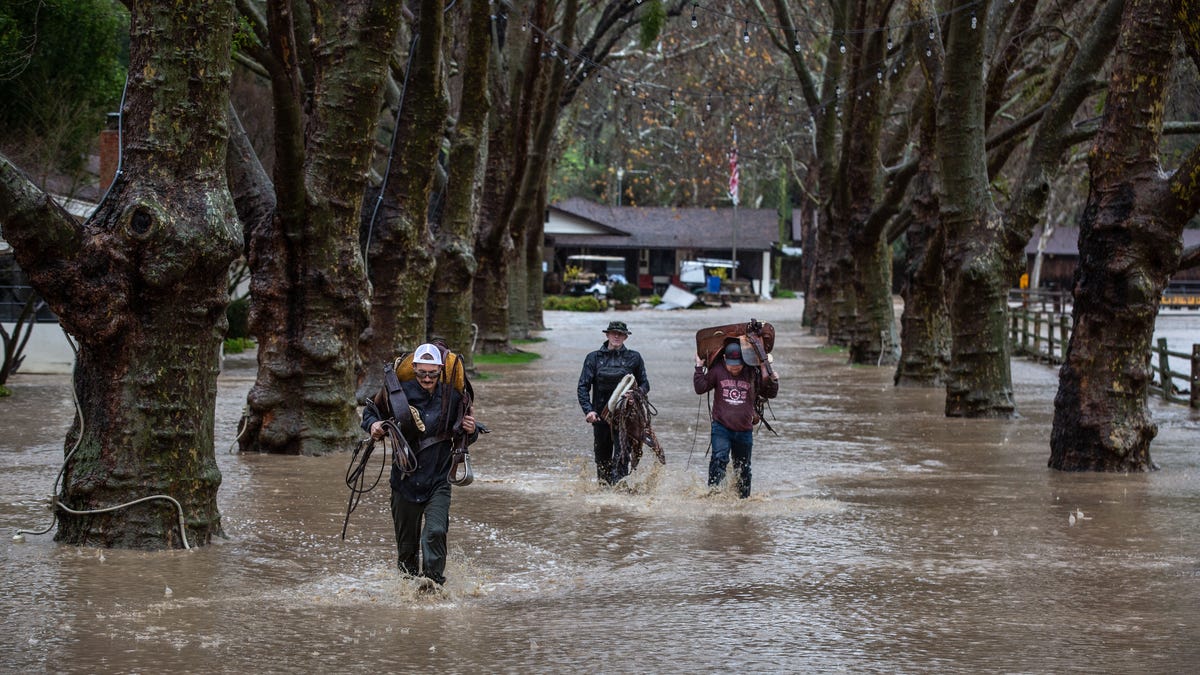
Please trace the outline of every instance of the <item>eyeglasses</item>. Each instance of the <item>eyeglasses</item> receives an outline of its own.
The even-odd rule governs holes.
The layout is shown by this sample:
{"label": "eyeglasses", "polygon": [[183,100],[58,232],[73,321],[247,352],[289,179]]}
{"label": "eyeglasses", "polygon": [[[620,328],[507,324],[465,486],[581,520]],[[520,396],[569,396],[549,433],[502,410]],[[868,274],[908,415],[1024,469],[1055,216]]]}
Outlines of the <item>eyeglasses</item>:
{"label": "eyeglasses", "polygon": [[414,374],[418,379],[427,380],[433,380],[438,378],[440,371],[436,370],[432,371],[428,371],[414,370]]}

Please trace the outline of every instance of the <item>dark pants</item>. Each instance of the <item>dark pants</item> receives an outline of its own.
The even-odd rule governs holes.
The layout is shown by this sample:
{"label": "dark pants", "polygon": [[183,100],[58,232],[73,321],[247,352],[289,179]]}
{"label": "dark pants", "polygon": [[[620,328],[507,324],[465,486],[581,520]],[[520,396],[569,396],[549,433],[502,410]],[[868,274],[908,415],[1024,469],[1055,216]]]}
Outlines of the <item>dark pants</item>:
{"label": "dark pants", "polygon": [[735,471],[739,472],[738,483],[739,497],[744,498],[749,497],[751,486],[751,458],[753,439],[753,431],[732,431],[715,421],[711,424],[711,455],[709,469],[708,486],[717,486],[724,480],[727,466],[732,455]]}
{"label": "dark pants", "polygon": [[628,475],[630,471],[628,458],[618,466],[614,459],[614,439],[610,425],[602,420],[593,424],[594,438],[594,453],[598,479],[601,484],[609,485],[614,484]]}
{"label": "dark pants", "polygon": [[[398,567],[405,574],[425,576],[440,584],[444,583],[451,493],[451,485],[445,484],[435,490],[428,502],[422,503],[409,502],[401,498],[396,491],[392,492],[391,505],[398,551]],[[420,564],[421,557],[424,562],[423,571]]]}

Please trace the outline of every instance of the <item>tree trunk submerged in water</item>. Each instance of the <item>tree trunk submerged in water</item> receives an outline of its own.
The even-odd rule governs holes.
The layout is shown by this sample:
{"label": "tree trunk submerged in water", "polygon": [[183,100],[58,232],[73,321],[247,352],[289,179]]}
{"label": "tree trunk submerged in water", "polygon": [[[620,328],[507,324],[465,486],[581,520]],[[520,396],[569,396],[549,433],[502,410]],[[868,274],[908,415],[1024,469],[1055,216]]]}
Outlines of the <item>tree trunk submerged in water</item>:
{"label": "tree trunk submerged in water", "polygon": [[367,253],[372,287],[370,325],[361,343],[363,373],[357,385],[357,397],[371,396],[383,386],[383,366],[404,351],[412,351],[428,338],[426,306],[435,272],[435,258],[429,224],[430,202],[448,106],[444,91],[442,42],[445,31],[442,3],[432,0],[421,0],[409,60],[405,65],[404,92],[388,160],[383,192],[377,204],[365,209],[370,232]]}
{"label": "tree trunk submerged in water", "polygon": [[986,160],[983,85],[984,32],[970,28],[966,12],[949,17],[944,83],[937,105],[937,152],[942,178],[940,217],[945,236],[943,257],[947,278],[947,297],[951,326],[951,365],[947,372],[945,414],[952,417],[1009,417],[1015,413],[1007,336],[1007,293],[1011,283],[1002,254],[1003,220],[991,197]]}
{"label": "tree trunk submerged in water", "polygon": [[466,18],[466,41],[459,109],[451,136],[445,206],[437,238],[437,273],[432,289],[431,336],[443,338],[450,348],[465,357],[467,370],[473,370],[474,333],[472,324],[473,280],[477,270],[477,259],[474,252],[475,227],[487,153],[487,118],[491,104],[488,92],[488,75],[492,45],[489,6],[475,2]]}
{"label": "tree trunk submerged in water", "polygon": [[[274,218],[252,234],[250,244],[252,331],[259,341],[257,379],[247,398],[248,412],[239,443],[240,450],[287,454],[322,455],[347,449],[359,432],[355,393],[359,364],[358,344],[368,320],[368,290],[358,236],[364,183],[387,70],[400,20],[401,4],[398,0],[344,0],[340,2],[310,2],[313,21],[294,16],[291,6],[269,4],[270,46],[259,46],[255,54],[270,64],[275,112],[275,182],[277,210]],[[297,37],[306,26],[316,31],[312,36]],[[301,56],[311,56],[311,63],[300,63]]]}
{"label": "tree trunk submerged in water", "polygon": [[[124,143],[120,173],[98,211],[81,227],[20,179],[11,165],[4,165],[0,213],[20,264],[80,345],[75,371],[75,385],[80,414],[68,434],[60,503],[78,514],[60,510],[57,540],[78,545],[147,549],[182,547],[207,544],[222,528],[215,498],[221,477],[213,456],[214,412],[220,347],[226,327],[228,269],[240,249],[240,234],[224,172],[233,6],[223,1],[198,1],[185,13],[147,3],[134,3],[131,21],[131,49],[127,101],[122,117]],[[30,210],[10,219],[9,186],[18,189]],[[125,508],[106,509],[152,497]]]}
{"label": "tree trunk submerged in water", "polygon": [[1180,24],[1190,28],[1183,32],[1191,54],[1198,53],[1199,3],[1174,1],[1166,2],[1132,2],[1126,5],[1105,115],[1090,158],[1091,187],[1079,234],[1080,263],[1074,288],[1074,324],[1056,398],[1049,467],[1069,471],[1147,471],[1155,468],[1148,449],[1158,430],[1146,405],[1151,377],[1150,348],[1162,290],[1180,262],[1182,227],[1197,210],[1200,157],[1195,146],[1178,171],[1168,174],[1158,161],[1163,109],[1173,63],[1174,36]]}

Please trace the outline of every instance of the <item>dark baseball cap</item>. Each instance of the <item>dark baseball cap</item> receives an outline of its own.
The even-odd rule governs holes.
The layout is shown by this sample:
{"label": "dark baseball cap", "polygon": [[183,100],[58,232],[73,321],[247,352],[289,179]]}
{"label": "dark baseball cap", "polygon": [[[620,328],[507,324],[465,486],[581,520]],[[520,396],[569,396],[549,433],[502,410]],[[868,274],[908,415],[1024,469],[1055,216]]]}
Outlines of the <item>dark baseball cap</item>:
{"label": "dark baseball cap", "polygon": [[726,365],[734,366],[743,365],[741,348],[739,343],[729,343],[724,350],[724,358]]}

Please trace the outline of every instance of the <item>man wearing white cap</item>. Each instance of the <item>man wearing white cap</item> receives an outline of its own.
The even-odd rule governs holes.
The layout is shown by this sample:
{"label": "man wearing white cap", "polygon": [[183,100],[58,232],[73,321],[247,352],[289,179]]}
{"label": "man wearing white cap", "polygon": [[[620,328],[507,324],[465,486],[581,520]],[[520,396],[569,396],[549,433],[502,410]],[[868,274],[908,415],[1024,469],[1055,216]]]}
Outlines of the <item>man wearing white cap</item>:
{"label": "man wearing white cap", "polygon": [[412,354],[413,379],[401,380],[385,371],[385,385],[364,410],[362,426],[375,439],[382,439],[390,428],[399,430],[412,453],[411,457],[400,462],[401,453],[394,454],[390,480],[392,490],[391,505],[398,551],[398,566],[403,573],[422,577],[424,587],[435,588],[444,583],[451,493],[450,475],[453,467],[453,442],[456,435],[468,445],[478,439],[479,431],[472,413],[470,386],[460,392],[444,374],[443,352],[436,344],[421,344]]}

